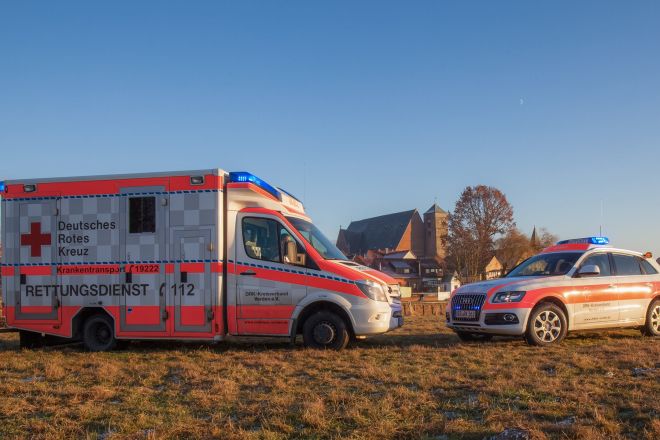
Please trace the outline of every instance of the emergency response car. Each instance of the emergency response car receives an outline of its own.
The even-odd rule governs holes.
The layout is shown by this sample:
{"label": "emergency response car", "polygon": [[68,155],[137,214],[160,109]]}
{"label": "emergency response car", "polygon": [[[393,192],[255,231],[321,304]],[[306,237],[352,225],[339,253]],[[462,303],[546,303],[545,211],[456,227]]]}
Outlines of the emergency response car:
{"label": "emergency response car", "polygon": [[3,260],[1,264],[3,305],[8,326],[20,330],[22,346],[35,346],[47,335],[82,340],[89,350],[110,350],[122,339],[154,339],[221,340],[227,336],[281,336],[293,339],[301,333],[306,347],[342,349],[350,339],[382,334],[403,324],[397,286],[383,274],[344,263],[346,258],[312,223],[299,199],[249,173],[209,170],[134,175],[20,180],[1,183]]}
{"label": "emergency response car", "polygon": [[562,241],[520,264],[504,278],[465,285],[453,292],[446,311],[446,324],[464,340],[488,339],[494,335],[522,335],[531,345],[546,345],[560,342],[569,331],[602,329],[620,327],[638,327],[645,335],[660,336],[660,282],[659,267],[650,254],[643,254],[609,247],[609,240],[604,237],[590,237],[582,239]]}

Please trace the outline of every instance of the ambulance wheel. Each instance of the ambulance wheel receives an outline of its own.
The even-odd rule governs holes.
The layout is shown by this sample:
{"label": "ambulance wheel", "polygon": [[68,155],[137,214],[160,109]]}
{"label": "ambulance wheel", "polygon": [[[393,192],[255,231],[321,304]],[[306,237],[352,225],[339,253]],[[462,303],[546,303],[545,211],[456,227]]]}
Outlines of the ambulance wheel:
{"label": "ambulance wheel", "polygon": [[540,304],[533,309],[529,319],[525,336],[526,342],[530,345],[545,346],[561,342],[567,336],[567,319],[562,309],[555,304],[547,302]]}
{"label": "ambulance wheel", "polygon": [[114,349],[117,345],[117,341],[114,335],[114,329],[113,322],[107,315],[94,315],[86,320],[83,331],[83,344],[87,350],[96,352],[101,351],[109,351]]}
{"label": "ambulance wheel", "polygon": [[39,348],[43,346],[44,342],[44,339],[40,333],[38,333],[27,331],[19,331],[19,340],[20,348],[27,349]]}
{"label": "ambulance wheel", "polygon": [[309,317],[303,324],[303,341],[305,346],[311,348],[341,350],[346,347],[350,339],[349,331],[346,324],[342,318],[336,314],[328,311],[320,311]]}
{"label": "ambulance wheel", "polygon": [[660,299],[656,299],[652,301],[647,312],[646,321],[645,325],[642,328],[642,334],[646,336],[660,336]]}
{"label": "ambulance wheel", "polygon": [[490,334],[485,334],[475,333],[460,331],[455,332],[461,341],[466,342],[483,342],[490,341],[494,336]]}

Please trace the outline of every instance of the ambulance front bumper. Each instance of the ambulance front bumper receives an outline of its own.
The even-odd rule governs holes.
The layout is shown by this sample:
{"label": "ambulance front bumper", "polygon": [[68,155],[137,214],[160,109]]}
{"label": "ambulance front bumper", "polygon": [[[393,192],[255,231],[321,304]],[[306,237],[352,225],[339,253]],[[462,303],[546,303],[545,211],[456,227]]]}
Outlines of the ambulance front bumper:
{"label": "ambulance front bumper", "polygon": [[531,309],[527,308],[521,308],[481,310],[479,315],[478,320],[470,321],[457,319],[448,307],[446,314],[446,326],[455,331],[510,336],[519,336],[525,334],[528,319]]}
{"label": "ambulance front bumper", "polygon": [[369,300],[361,305],[351,307],[354,331],[356,336],[371,336],[385,333],[402,326],[403,322],[402,308],[400,304]]}

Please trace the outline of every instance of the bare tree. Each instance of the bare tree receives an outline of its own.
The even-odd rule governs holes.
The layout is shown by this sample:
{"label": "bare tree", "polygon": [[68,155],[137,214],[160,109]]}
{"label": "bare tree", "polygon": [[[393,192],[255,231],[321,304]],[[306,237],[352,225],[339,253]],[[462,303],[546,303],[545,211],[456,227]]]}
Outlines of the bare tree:
{"label": "bare tree", "polygon": [[551,233],[545,228],[541,228],[538,235],[538,248],[534,250],[539,251],[553,245],[559,240],[557,236]]}
{"label": "bare tree", "polygon": [[449,255],[449,260],[462,275],[470,280],[476,279],[482,275],[485,266],[494,253],[494,244],[496,238],[509,232],[515,225],[513,218],[513,209],[502,192],[495,188],[482,185],[465,188],[458,201],[453,212],[448,215],[448,232],[446,243]]}
{"label": "bare tree", "polygon": [[529,237],[516,228],[513,228],[495,242],[497,256],[503,267],[503,275],[510,270],[522,260],[528,258],[535,253],[534,245]]}

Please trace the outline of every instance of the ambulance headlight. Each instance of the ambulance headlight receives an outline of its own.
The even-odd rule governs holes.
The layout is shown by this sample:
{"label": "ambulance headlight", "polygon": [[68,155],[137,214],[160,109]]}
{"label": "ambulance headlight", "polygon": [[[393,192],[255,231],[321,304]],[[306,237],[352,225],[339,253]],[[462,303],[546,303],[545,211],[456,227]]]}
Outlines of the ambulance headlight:
{"label": "ambulance headlight", "polygon": [[369,298],[376,301],[388,302],[387,296],[383,287],[383,286],[370,280],[362,280],[355,283],[365,295]]}
{"label": "ambulance headlight", "polygon": [[508,291],[504,292],[499,292],[494,295],[491,300],[492,303],[513,303],[520,302],[524,297],[526,292],[522,291]]}

